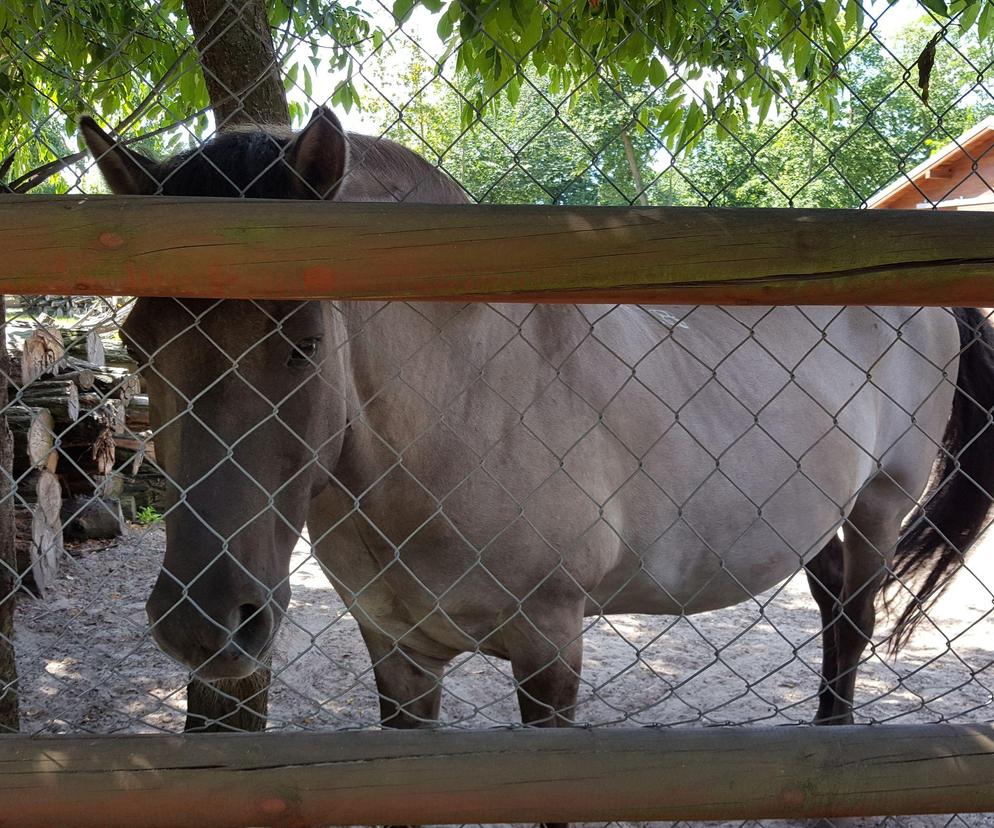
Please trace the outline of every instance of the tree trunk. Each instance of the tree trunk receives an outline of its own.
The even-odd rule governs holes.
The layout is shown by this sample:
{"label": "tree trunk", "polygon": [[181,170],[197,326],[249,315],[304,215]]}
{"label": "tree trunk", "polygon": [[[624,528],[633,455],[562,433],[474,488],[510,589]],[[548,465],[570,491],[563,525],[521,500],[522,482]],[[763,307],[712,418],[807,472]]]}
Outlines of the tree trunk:
{"label": "tree trunk", "polygon": [[[262,0],[240,0],[233,9],[230,0],[185,0],[185,6],[198,43],[202,68],[216,122],[221,129],[240,124],[269,124],[287,126],[291,123],[265,6]],[[193,679],[188,686],[188,712],[186,729],[196,731],[231,730],[264,730],[271,673],[267,666],[245,679],[222,682],[216,688]]]}
{"label": "tree trunk", "polygon": [[149,399],[147,395],[141,394],[136,394],[129,401],[126,408],[126,430],[135,434],[150,429],[150,418]]}
{"label": "tree trunk", "polygon": [[637,196],[637,202],[643,206],[649,206],[649,200],[644,188],[644,184],[631,140],[627,129],[621,129],[620,136]]}
{"label": "tree trunk", "polygon": [[140,381],[138,375],[121,368],[106,367],[102,371],[94,373],[94,390],[105,396],[121,400],[126,407],[134,396],[140,392]]}
{"label": "tree trunk", "polygon": [[266,728],[268,700],[271,672],[268,666],[243,679],[228,679],[209,684],[194,679],[187,686],[187,717],[184,730],[188,732],[213,733],[240,731],[262,731]]}
{"label": "tree trunk", "polygon": [[95,379],[95,374],[93,369],[83,367],[79,368],[73,367],[72,370],[58,373],[58,379],[73,382],[80,391],[88,391],[94,389]]}
{"label": "tree trunk", "polygon": [[118,496],[123,505],[125,501],[133,502],[135,512],[149,506],[161,514],[169,508],[170,484],[153,463],[139,461],[138,471],[130,473],[137,455],[132,455],[130,464],[125,449],[123,461],[118,463],[118,467],[125,466],[124,470],[114,475],[112,487],[108,489],[108,496]]}
{"label": "tree trunk", "polygon": [[73,444],[63,444],[60,450],[62,457],[59,468],[64,488],[67,493],[74,495],[113,497],[113,493],[108,489],[116,461],[116,449],[114,435],[110,428],[97,426],[94,432],[87,431],[85,438],[75,441],[77,434],[75,429],[68,435],[75,439]]}
{"label": "tree trunk", "polygon": [[98,363],[89,364],[88,367],[96,369],[122,369],[128,373],[132,373],[136,371],[139,366],[132,358],[124,346],[113,343],[105,343],[103,346],[103,359]]}
{"label": "tree trunk", "polygon": [[[87,392],[79,395],[79,402],[82,416],[73,432],[80,433],[85,430],[87,422],[91,422],[102,428],[108,428],[115,434],[120,434],[124,432],[126,423],[125,404],[119,399],[104,399],[99,393]],[[66,435],[66,442],[71,444],[73,440],[72,435]]]}
{"label": "tree trunk", "polygon": [[[81,391],[94,391],[106,397],[120,399],[126,404],[141,391],[141,382],[139,374],[135,373],[137,366],[131,361],[127,366],[94,364],[68,355],[65,361],[66,371],[57,375],[57,380],[72,380]],[[113,348],[109,355],[114,356]]]}
{"label": "tree trunk", "polygon": [[78,420],[80,415],[80,396],[76,384],[70,380],[55,379],[57,380],[39,380],[25,386],[20,393],[19,403],[28,407],[49,409],[59,432]]}
{"label": "tree trunk", "polygon": [[[13,639],[14,627],[16,557],[14,539],[14,523],[11,478],[13,447],[13,437],[7,426],[5,416],[0,416],[0,733],[19,731],[19,717],[15,655]],[[0,293],[0,343],[6,343],[6,332],[2,329],[6,315],[5,297]],[[0,351],[0,370],[9,375],[9,362],[7,350],[4,346]],[[6,382],[0,382],[0,407],[5,407],[8,399]]]}
{"label": "tree trunk", "polygon": [[265,6],[261,0],[238,0],[237,4],[226,0],[185,0],[185,6],[195,35],[202,68],[217,125],[221,130],[240,124],[263,124],[290,125],[290,119]]}

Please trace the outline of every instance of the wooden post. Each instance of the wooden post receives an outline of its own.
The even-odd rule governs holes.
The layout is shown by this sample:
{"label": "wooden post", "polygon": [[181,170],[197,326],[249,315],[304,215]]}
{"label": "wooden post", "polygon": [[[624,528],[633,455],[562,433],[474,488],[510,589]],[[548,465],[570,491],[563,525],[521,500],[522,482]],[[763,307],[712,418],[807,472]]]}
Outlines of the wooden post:
{"label": "wooden post", "polygon": [[271,679],[271,670],[267,665],[244,679],[226,679],[208,684],[193,678],[187,685],[187,715],[184,731],[196,733],[228,733],[240,731],[265,731],[267,719],[268,696]]}
{"label": "wooden post", "polygon": [[729,820],[994,811],[994,724],[810,728],[806,727],[469,731],[393,731],[310,734],[219,734],[211,736],[46,737],[0,737],[0,790],[5,791],[3,823],[25,828],[61,825],[133,828],[203,826],[206,817],[213,828],[345,825],[633,820]]}
{"label": "wooden post", "polygon": [[980,212],[563,207],[401,204],[340,204],[332,202],[110,197],[1,196],[0,211],[4,256],[0,258],[0,288],[9,292],[285,299],[294,298],[756,304],[994,305],[994,215]]}

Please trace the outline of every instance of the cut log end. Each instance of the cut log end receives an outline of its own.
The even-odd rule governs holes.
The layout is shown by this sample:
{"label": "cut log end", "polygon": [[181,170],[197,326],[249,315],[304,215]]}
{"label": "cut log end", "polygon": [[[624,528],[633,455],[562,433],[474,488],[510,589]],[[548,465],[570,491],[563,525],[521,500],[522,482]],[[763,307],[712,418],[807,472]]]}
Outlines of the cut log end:
{"label": "cut log end", "polygon": [[33,594],[43,598],[48,597],[64,553],[61,515],[62,497],[58,480],[54,474],[44,468],[24,476],[19,482],[14,510],[17,568],[24,588]]}

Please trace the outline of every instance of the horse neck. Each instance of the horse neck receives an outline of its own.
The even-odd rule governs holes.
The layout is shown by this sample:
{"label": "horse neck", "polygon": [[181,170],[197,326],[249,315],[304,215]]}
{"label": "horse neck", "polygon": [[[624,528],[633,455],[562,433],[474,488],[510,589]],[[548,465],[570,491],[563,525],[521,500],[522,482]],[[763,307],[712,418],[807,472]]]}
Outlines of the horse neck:
{"label": "horse neck", "polygon": [[[398,303],[391,308],[388,303],[344,301],[338,303],[347,339],[346,376],[349,421],[362,415],[362,407],[395,373],[398,368],[413,359],[426,345],[424,333],[426,325],[434,324],[439,330],[453,310],[451,303]],[[349,133],[350,156],[348,173],[336,200],[344,202],[467,204],[470,200],[463,189],[451,179],[414,152],[390,140]],[[452,367],[444,362],[431,366],[440,376]]]}
{"label": "horse neck", "polygon": [[463,204],[471,202],[465,192],[454,181],[411,150],[387,139],[349,133],[350,156],[349,170],[336,200],[347,202],[391,202],[445,204]]}
{"label": "horse neck", "polygon": [[[348,173],[336,200],[342,202],[470,204],[468,196],[455,182],[420,156],[403,146],[387,139],[349,133],[350,156]],[[443,319],[452,308],[445,303],[417,303],[416,308],[406,315],[398,309],[383,309],[383,303],[357,302],[339,302],[350,345],[348,358],[352,397],[357,401],[364,400],[376,381],[384,376],[385,367],[417,349],[415,326],[419,317],[423,320]],[[399,325],[379,324],[376,316],[388,316],[398,319]],[[376,331],[377,343],[368,343],[370,329]],[[352,340],[357,337],[362,344],[352,348]]]}

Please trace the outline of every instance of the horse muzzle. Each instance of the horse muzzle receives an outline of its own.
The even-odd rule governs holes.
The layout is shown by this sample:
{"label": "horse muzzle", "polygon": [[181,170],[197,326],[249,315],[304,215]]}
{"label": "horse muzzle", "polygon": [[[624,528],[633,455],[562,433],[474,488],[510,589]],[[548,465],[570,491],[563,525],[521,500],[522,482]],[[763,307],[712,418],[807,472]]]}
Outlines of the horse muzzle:
{"label": "horse muzzle", "polygon": [[244,678],[256,671],[267,658],[277,629],[275,606],[273,600],[243,600],[217,618],[187,595],[172,601],[154,589],[146,605],[153,638],[165,653],[188,668],[203,681]]}

